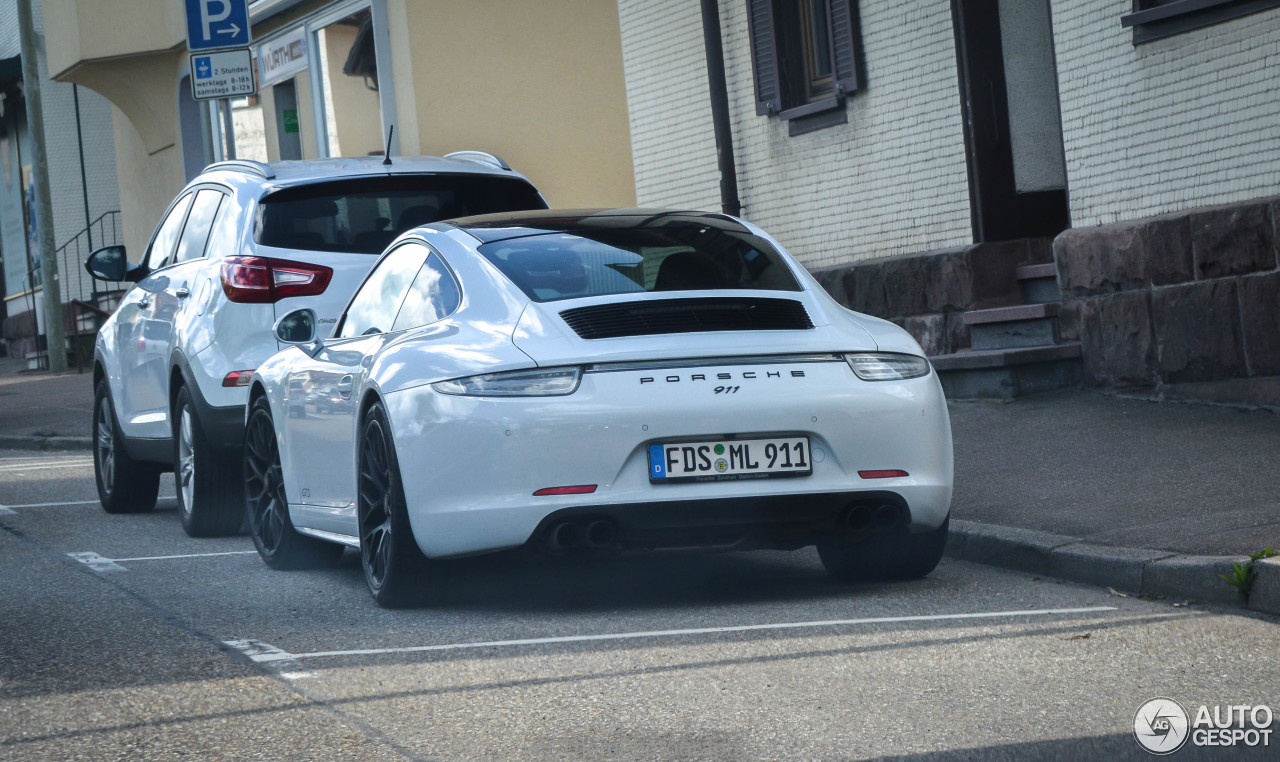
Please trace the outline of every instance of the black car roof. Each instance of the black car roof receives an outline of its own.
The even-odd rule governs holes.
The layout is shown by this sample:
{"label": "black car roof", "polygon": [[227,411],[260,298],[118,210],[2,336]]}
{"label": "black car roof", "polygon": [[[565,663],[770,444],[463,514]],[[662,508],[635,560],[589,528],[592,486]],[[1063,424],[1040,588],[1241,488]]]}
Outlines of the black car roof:
{"label": "black car roof", "polygon": [[694,211],[636,208],[617,209],[547,210],[509,212],[456,219],[448,222],[484,243],[519,237],[552,233],[570,233],[589,230],[617,230],[667,227],[673,225],[697,225],[744,234],[751,233],[740,221],[722,214]]}

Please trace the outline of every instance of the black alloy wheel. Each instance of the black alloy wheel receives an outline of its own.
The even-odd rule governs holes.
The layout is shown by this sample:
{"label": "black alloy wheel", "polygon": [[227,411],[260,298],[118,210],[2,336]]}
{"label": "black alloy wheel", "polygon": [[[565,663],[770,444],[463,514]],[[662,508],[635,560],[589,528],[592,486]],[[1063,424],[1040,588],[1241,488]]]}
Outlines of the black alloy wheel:
{"label": "black alloy wheel", "polygon": [[370,408],[363,425],[359,445],[357,504],[361,565],[370,591],[379,606],[392,608],[424,603],[428,591],[426,561],[415,541],[408,521],[399,469],[384,410],[379,402]]}
{"label": "black alloy wheel", "polygon": [[341,555],[344,547],[298,534],[291,522],[279,451],[269,404],[263,396],[252,403],[245,439],[244,460],[246,511],[255,547],[265,563],[273,569],[298,569],[332,565]]}
{"label": "black alloy wheel", "polygon": [[949,514],[939,528],[928,532],[913,534],[905,527],[898,527],[887,532],[874,534],[861,540],[834,540],[818,543],[817,550],[825,569],[832,578],[844,582],[904,581],[922,578],[934,570],[943,556],[949,529]]}

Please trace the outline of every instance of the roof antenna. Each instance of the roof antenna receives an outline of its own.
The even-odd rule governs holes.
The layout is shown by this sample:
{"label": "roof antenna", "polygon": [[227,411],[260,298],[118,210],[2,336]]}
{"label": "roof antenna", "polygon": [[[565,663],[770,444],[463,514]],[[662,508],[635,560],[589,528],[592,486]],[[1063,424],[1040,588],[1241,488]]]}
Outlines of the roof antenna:
{"label": "roof antenna", "polygon": [[394,124],[392,124],[389,129],[388,136],[385,146],[384,155],[384,159],[381,165],[388,166],[393,165],[390,156],[391,140],[394,133]]}

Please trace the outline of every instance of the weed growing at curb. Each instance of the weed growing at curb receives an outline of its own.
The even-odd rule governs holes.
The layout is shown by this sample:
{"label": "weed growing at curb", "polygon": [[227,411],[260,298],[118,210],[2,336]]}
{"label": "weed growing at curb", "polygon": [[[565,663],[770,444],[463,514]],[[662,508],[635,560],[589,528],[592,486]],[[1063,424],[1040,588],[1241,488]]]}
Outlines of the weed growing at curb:
{"label": "weed growing at curb", "polygon": [[1247,600],[1248,596],[1257,573],[1254,564],[1258,560],[1275,556],[1277,552],[1271,547],[1267,547],[1260,551],[1250,555],[1248,563],[1234,563],[1232,573],[1219,575],[1228,584],[1236,588],[1238,595]]}

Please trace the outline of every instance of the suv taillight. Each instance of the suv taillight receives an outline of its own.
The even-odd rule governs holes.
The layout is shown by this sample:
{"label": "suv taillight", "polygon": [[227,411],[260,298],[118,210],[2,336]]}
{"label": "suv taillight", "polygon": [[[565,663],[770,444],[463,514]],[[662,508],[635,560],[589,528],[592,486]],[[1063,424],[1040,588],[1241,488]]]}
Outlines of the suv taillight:
{"label": "suv taillight", "polygon": [[288,297],[320,295],[325,291],[332,277],[332,269],[324,266],[262,257],[228,257],[223,262],[221,270],[221,281],[224,292],[230,301],[240,303],[273,303]]}

